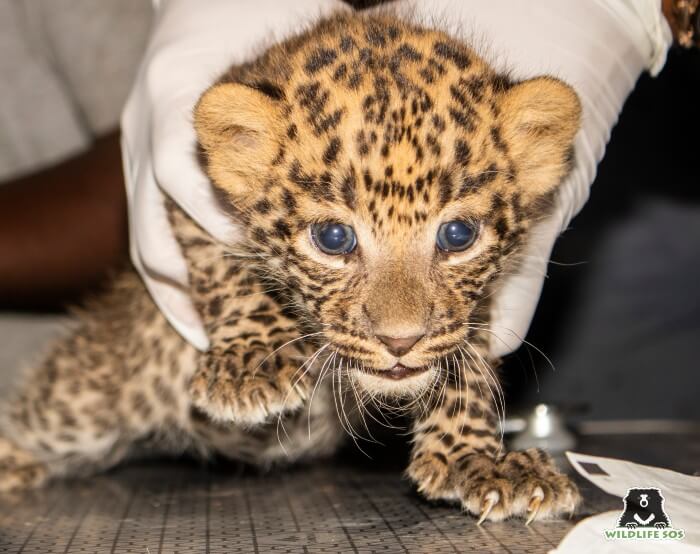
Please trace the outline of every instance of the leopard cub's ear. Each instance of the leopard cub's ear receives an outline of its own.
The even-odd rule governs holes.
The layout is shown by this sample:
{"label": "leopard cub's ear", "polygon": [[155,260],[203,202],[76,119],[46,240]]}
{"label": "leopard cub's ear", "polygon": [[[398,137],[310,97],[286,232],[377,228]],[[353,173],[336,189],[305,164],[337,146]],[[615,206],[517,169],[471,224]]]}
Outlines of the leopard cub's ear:
{"label": "leopard cub's ear", "polygon": [[253,87],[237,83],[216,84],[204,93],[194,110],[194,120],[197,136],[206,157],[206,168],[213,184],[240,202],[251,189],[256,177],[263,175],[274,159],[279,150],[278,131],[281,125],[280,106],[278,100]]}
{"label": "leopard cub's ear", "polygon": [[526,198],[535,199],[553,191],[561,182],[571,169],[574,138],[580,126],[581,114],[581,104],[573,88],[561,81],[550,77],[541,77],[518,83],[502,93],[499,116],[502,138],[507,145],[517,170],[517,182]]}

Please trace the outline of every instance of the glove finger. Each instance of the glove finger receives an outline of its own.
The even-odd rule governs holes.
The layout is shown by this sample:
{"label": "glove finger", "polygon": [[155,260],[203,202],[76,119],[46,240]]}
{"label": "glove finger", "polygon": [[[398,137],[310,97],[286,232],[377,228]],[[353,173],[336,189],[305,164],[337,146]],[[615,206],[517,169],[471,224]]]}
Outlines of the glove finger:
{"label": "glove finger", "polygon": [[237,242],[240,233],[213,191],[198,161],[196,137],[192,120],[192,111],[201,94],[233,63],[239,63],[248,58],[262,39],[281,38],[297,30],[320,14],[326,14],[348,7],[337,0],[300,0],[280,6],[277,0],[249,0],[232,3],[227,0],[216,5],[218,21],[231,15],[228,25],[212,25],[211,17],[202,10],[188,7],[188,0],[181,0],[165,14],[173,20],[187,19],[183,22],[163,26],[167,29],[179,29],[184,24],[188,28],[187,39],[177,39],[166,34],[154,42],[162,46],[149,63],[146,79],[153,107],[153,130],[151,147],[155,177],[160,187],[214,237],[229,244]]}
{"label": "glove finger", "polygon": [[518,349],[526,335],[539,300],[547,269],[550,253],[561,230],[561,222],[559,217],[550,217],[540,222],[533,227],[528,241],[517,256],[515,270],[503,277],[499,289],[494,295],[491,310],[491,329],[490,352],[493,357],[501,357]]}
{"label": "glove finger", "polygon": [[208,346],[208,340],[197,312],[187,292],[187,268],[167,217],[162,193],[158,188],[148,164],[140,168],[144,174],[138,176],[139,185],[129,195],[130,210],[131,258],[134,265],[141,275],[156,304],[176,330],[198,349],[205,350]]}

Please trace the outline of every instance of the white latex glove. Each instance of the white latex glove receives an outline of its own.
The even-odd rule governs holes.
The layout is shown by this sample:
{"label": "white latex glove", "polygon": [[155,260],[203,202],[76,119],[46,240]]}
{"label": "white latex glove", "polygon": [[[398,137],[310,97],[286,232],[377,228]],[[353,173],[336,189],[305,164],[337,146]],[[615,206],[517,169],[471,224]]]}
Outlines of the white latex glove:
{"label": "white latex glove", "polygon": [[[254,57],[261,44],[281,39],[322,14],[344,7],[338,0],[163,0],[152,40],[123,116],[123,150],[129,203],[132,259],[158,306],[177,330],[197,348],[204,350],[209,344],[197,314],[184,288],[188,278],[185,264],[166,218],[161,187],[215,238],[234,243],[239,232],[218,207],[206,178],[195,161],[195,135],[191,120],[192,109],[200,94],[230,65]],[[549,256],[556,238],[586,201],[597,165],[625,99],[643,70],[659,71],[672,37],[661,12],[660,0],[537,0],[403,0],[396,3],[396,9],[485,48],[482,54],[498,69],[508,69],[516,79],[545,74],[557,75],[575,87],[584,105],[583,127],[577,138],[576,168],[562,188],[553,217],[538,224],[523,254],[523,262],[518,273],[503,280],[503,288],[494,296],[492,353],[499,356],[517,349],[526,333],[539,298]]]}
{"label": "white latex glove", "polygon": [[157,305],[179,333],[199,350],[208,349],[208,340],[198,315],[186,291],[187,271],[184,259],[168,222],[164,204],[163,190],[216,239],[233,243],[240,232],[232,222],[219,208],[207,179],[196,161],[196,137],[192,120],[193,108],[202,93],[232,65],[254,59],[263,47],[288,37],[318,18],[349,7],[338,0],[156,0],[157,17],[149,46],[122,117],[122,148],[129,209],[131,258]]}

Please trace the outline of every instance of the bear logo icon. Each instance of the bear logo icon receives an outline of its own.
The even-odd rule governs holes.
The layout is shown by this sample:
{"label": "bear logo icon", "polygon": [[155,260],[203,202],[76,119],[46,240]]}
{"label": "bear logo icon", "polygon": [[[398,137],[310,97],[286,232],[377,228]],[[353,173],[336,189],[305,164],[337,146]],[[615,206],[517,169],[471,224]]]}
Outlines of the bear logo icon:
{"label": "bear logo icon", "polygon": [[630,488],[624,499],[624,510],[617,522],[617,526],[625,528],[666,528],[671,526],[670,520],[664,509],[664,498],[658,488]]}

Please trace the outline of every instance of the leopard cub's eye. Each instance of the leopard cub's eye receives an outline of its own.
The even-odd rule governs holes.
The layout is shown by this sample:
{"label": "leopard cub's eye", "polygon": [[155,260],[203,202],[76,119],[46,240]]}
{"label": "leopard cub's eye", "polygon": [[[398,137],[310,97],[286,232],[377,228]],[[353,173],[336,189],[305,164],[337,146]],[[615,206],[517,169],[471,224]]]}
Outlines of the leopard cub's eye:
{"label": "leopard cub's eye", "polygon": [[351,253],[355,248],[357,243],[356,235],[351,226],[336,222],[317,223],[311,226],[311,234],[314,244],[324,253],[330,255],[339,255]]}
{"label": "leopard cub's eye", "polygon": [[439,248],[444,251],[453,252],[458,252],[463,251],[470,247],[475,242],[478,232],[477,227],[473,224],[463,221],[454,220],[443,224],[439,228],[436,241]]}

